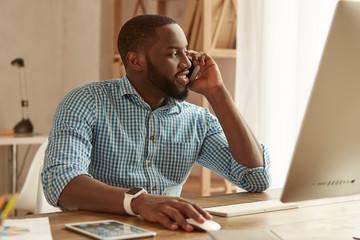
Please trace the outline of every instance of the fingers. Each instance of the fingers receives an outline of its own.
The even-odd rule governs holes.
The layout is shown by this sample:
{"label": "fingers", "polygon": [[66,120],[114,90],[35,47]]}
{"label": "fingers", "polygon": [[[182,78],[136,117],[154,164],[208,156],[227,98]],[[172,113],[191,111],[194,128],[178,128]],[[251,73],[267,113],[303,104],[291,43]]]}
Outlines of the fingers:
{"label": "fingers", "polygon": [[205,211],[198,205],[195,203],[194,206],[195,208],[205,219],[210,220],[213,218],[212,215]]}
{"label": "fingers", "polygon": [[177,230],[178,228],[178,224],[175,222],[170,220],[167,215],[163,214],[164,213],[159,213],[158,218],[156,222],[160,223],[161,224],[167,228],[171,230]]}
{"label": "fingers", "polygon": [[206,65],[206,61],[211,58],[206,54],[207,53],[192,51],[194,50],[188,50],[187,54],[191,59],[192,60],[194,65],[196,66],[196,65],[200,64],[200,66],[204,66]]}
{"label": "fingers", "polygon": [[152,215],[144,214],[140,215],[147,221],[153,222],[157,222],[161,224],[165,227],[171,230],[176,230],[180,227],[186,231],[193,231],[194,229],[191,225],[186,222],[186,217],[179,210],[168,205],[164,206],[164,205],[160,208],[158,208],[156,212],[148,213]]}
{"label": "fingers", "polygon": [[[198,222],[203,223],[204,222],[207,215],[210,215],[204,211],[201,207],[194,203],[192,203],[183,199],[181,199],[182,201],[179,206],[175,206],[179,208],[177,209],[182,209],[182,214],[186,216],[187,218],[191,218]],[[182,207],[181,205],[182,203],[183,205]]]}
{"label": "fingers", "polygon": [[183,229],[186,231],[192,231],[194,230],[192,226],[191,225],[187,223],[186,218],[181,212],[181,210],[170,206],[166,206],[164,209],[164,217],[170,219],[171,219],[175,222]]}
{"label": "fingers", "polygon": [[171,230],[176,230],[180,227],[186,231],[193,231],[194,229],[191,225],[187,223],[186,219],[191,218],[200,223],[202,223],[207,219],[212,219],[211,215],[206,212],[199,206],[184,199],[171,197],[151,196],[149,200],[146,201],[146,206],[143,205],[142,211],[140,213],[143,218],[148,221],[153,222],[157,222],[161,224],[167,228]]}

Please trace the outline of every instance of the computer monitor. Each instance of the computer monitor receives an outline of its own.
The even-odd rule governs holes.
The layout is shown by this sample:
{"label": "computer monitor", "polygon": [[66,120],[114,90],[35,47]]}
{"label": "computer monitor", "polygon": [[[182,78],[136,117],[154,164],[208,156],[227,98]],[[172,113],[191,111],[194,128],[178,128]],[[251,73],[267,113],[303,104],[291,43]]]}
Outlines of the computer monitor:
{"label": "computer monitor", "polygon": [[348,1],[340,1],[336,8],[316,77],[295,147],[281,199],[282,202],[291,202],[322,198],[341,196],[360,193],[360,2]]}

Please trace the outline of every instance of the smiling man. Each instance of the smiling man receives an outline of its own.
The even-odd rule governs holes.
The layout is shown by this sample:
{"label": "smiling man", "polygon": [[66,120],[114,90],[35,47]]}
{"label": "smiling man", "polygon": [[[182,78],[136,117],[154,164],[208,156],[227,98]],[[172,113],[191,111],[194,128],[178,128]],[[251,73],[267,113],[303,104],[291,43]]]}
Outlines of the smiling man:
{"label": "smiling man", "polygon": [[[171,230],[176,230],[180,227],[187,231],[192,231],[193,227],[186,222],[185,218],[192,218],[201,223],[212,217],[199,206],[180,197],[181,190],[195,162],[208,168],[245,190],[255,192],[263,191],[268,188],[270,181],[269,169],[270,163],[265,147],[259,144],[237,110],[232,99],[223,82],[221,74],[214,60],[205,53],[187,50],[187,40],[181,27],[173,20],[167,17],[155,15],[142,15],[129,20],[120,30],[118,45],[120,54],[126,69],[126,74],[123,78],[89,84],[71,91],[60,103],[55,113],[53,127],[49,136],[49,144],[46,151],[42,179],[46,197],[51,204],[66,209],[82,209],[140,216],[147,221],[160,223]],[[217,118],[206,109],[185,102],[189,89],[205,96],[216,113]],[[190,82],[186,76],[191,65],[189,57],[195,65],[200,65],[200,70],[197,78]]]}

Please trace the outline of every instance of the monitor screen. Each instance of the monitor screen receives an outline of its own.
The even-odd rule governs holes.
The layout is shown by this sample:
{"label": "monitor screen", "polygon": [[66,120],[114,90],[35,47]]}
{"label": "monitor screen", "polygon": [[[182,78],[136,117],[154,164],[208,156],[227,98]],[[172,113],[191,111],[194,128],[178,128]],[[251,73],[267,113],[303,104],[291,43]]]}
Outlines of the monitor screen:
{"label": "monitor screen", "polygon": [[281,201],[286,202],[300,201],[320,198],[333,197],[360,193],[360,69],[360,2],[340,1],[337,5],[312,90],[297,141],[281,198]]}

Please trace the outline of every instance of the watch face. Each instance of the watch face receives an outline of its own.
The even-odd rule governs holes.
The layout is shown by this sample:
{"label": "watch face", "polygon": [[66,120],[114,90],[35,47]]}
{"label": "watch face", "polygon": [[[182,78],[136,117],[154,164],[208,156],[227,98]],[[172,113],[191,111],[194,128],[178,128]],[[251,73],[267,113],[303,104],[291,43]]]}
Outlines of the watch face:
{"label": "watch face", "polygon": [[134,195],[139,192],[143,190],[143,188],[135,188],[137,187],[133,188],[126,192],[126,193],[130,195]]}

